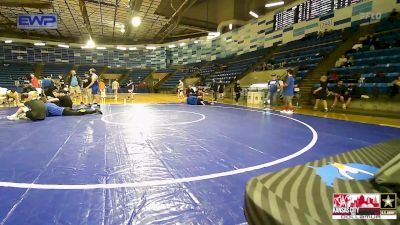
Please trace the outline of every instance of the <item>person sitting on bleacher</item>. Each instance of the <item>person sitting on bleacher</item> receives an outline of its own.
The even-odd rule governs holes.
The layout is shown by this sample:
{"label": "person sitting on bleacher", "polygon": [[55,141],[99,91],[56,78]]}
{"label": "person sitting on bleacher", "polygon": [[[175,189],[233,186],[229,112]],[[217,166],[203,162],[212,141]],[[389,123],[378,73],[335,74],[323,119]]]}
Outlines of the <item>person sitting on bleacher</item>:
{"label": "person sitting on bleacher", "polygon": [[397,79],[396,79],[391,83],[390,90],[390,98],[393,98],[395,96],[399,93],[400,83],[400,76],[398,76]]}
{"label": "person sitting on bleacher", "polygon": [[346,66],[346,64],[348,60],[345,55],[343,55],[336,61],[335,66],[336,68],[340,68]]}
{"label": "person sitting on bleacher", "polygon": [[347,66],[345,67],[349,67],[354,66],[355,62],[354,61],[354,57],[352,56],[350,56],[345,65]]}

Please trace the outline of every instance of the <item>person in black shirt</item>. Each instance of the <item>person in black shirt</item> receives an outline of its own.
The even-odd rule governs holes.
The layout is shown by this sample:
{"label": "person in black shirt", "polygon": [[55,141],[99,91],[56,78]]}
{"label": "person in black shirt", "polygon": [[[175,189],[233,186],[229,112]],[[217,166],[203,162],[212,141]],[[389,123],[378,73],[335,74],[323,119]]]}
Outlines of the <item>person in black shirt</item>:
{"label": "person in black shirt", "polygon": [[212,81],[211,87],[213,94],[213,101],[217,101],[218,95],[218,84],[215,80],[214,78]]}
{"label": "person in black shirt", "polygon": [[318,108],[319,102],[322,101],[323,103],[325,113],[326,112],[328,112],[327,101],[326,101],[328,93],[328,89],[327,86],[328,84],[326,75],[322,75],[320,79],[320,87],[313,91],[314,96],[315,94],[316,101],[314,106],[314,110],[317,110]]}
{"label": "person in black shirt", "polygon": [[44,103],[40,100],[37,98],[39,97],[38,92],[34,91],[32,91],[28,93],[27,101],[23,104],[20,104],[18,109],[16,113],[10,116],[6,116],[8,120],[19,120],[22,118],[31,119],[29,120],[35,121],[40,120],[44,120],[46,116],[46,108]]}
{"label": "person in black shirt", "polygon": [[73,104],[73,102],[71,98],[65,91],[60,91],[62,92],[54,92],[54,94],[55,98],[53,98],[47,99],[47,102],[51,102],[55,104],[60,107],[63,107],[72,108]]}
{"label": "person in black shirt", "polygon": [[92,79],[91,81],[91,76],[87,73],[85,73],[85,77],[82,81],[82,85],[83,87],[82,89],[83,93],[83,97],[88,104],[90,104],[92,100],[92,94],[90,89],[87,89],[87,88],[91,83]]}
{"label": "person in black shirt", "polygon": [[335,94],[333,105],[332,103],[331,109],[333,109],[336,105],[338,102],[338,101],[342,102],[342,108],[345,109],[346,109],[346,105],[345,103],[344,96],[347,90],[347,87],[344,85],[342,80],[339,80],[337,84],[334,88],[333,90],[334,96]]}
{"label": "person in black shirt", "polygon": [[235,83],[234,87],[234,91],[236,95],[235,100],[235,101],[238,105],[238,101],[240,97],[242,89],[240,86],[240,82],[239,80]]}
{"label": "person in black shirt", "polygon": [[128,99],[131,98],[133,99],[134,94],[133,96],[134,88],[134,84],[132,80],[129,80],[127,84],[127,86],[129,94]]}

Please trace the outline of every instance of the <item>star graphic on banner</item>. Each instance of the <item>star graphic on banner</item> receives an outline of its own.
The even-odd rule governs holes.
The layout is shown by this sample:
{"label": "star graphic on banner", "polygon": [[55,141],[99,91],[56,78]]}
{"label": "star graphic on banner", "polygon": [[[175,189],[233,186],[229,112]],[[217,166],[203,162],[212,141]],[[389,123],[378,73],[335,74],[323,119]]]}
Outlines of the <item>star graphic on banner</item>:
{"label": "star graphic on banner", "polygon": [[390,198],[388,194],[386,199],[383,199],[384,203],[385,201],[384,207],[388,206],[391,207],[392,207],[392,202],[396,200]]}

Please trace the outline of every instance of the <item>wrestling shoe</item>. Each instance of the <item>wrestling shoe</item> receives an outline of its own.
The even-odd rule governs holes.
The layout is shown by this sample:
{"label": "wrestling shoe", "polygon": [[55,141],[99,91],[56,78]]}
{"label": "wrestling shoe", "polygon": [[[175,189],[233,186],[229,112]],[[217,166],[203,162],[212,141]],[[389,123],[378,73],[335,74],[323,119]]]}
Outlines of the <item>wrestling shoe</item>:
{"label": "wrestling shoe", "polygon": [[19,117],[18,119],[18,116],[14,114],[10,116],[5,117],[9,120],[16,121],[20,119]]}
{"label": "wrestling shoe", "polygon": [[101,110],[97,109],[95,109],[96,112],[101,115],[103,114]]}

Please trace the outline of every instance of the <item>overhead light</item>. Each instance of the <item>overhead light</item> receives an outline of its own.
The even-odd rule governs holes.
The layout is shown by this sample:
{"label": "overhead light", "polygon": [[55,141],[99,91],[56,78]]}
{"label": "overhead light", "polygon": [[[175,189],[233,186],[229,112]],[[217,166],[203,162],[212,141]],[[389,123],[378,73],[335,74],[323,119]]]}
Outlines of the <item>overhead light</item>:
{"label": "overhead light", "polygon": [[121,29],[122,34],[123,33],[125,33],[125,28],[123,26]]}
{"label": "overhead light", "polygon": [[269,8],[267,7],[272,7],[282,5],[284,5],[284,1],[279,1],[277,2],[272,3],[268,3],[264,6],[266,7]]}
{"label": "overhead light", "polygon": [[104,50],[108,48],[105,47],[96,47],[97,50]]}
{"label": "overhead light", "polygon": [[157,48],[154,46],[146,46],[146,49],[151,50],[155,50]]}
{"label": "overhead light", "polygon": [[181,43],[180,44],[181,47],[186,45],[187,44],[183,42]]}
{"label": "overhead light", "polygon": [[137,47],[129,47],[129,50],[137,50]]}
{"label": "overhead light", "polygon": [[254,13],[256,12],[250,11],[249,14],[254,17],[257,18],[259,17],[258,14]]}
{"label": "overhead light", "polygon": [[14,41],[10,40],[6,40],[3,42],[8,43],[12,43]]}
{"label": "overhead light", "polygon": [[195,40],[194,43],[196,43],[196,44],[200,42],[197,40]]}
{"label": "overhead light", "polygon": [[172,44],[172,45],[167,46],[170,48],[175,48],[176,46]]}
{"label": "overhead light", "polygon": [[87,42],[85,48],[94,48],[95,47],[95,43],[92,39],[91,37]]}
{"label": "overhead light", "polygon": [[233,24],[229,24],[229,30],[232,30],[233,26]]}
{"label": "overhead light", "polygon": [[58,44],[58,47],[67,48],[69,48],[69,45],[63,44]]}
{"label": "overhead light", "polygon": [[131,22],[134,27],[138,27],[141,23],[141,18],[137,16],[136,16],[132,18]]}
{"label": "overhead light", "polygon": [[45,46],[45,43],[41,42],[38,42],[33,44],[36,46]]}
{"label": "overhead light", "polygon": [[127,50],[127,48],[122,46],[117,46],[116,48],[120,50]]}

